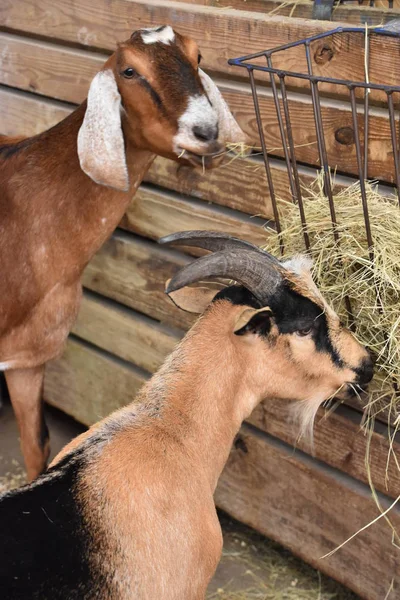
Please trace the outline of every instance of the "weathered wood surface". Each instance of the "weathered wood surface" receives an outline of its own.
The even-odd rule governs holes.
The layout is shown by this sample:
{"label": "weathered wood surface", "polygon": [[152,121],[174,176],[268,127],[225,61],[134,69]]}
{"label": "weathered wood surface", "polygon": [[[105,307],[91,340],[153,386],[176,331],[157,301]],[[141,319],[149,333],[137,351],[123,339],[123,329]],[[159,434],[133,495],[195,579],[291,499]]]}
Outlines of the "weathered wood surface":
{"label": "weathered wood surface", "polygon": [[72,332],[81,338],[108,352],[134,364],[151,373],[157,370],[172,351],[183,334],[180,330],[166,326],[116,303],[111,303],[103,298],[86,293],[83,298],[77,321],[74,326]]}
{"label": "weathered wood surface", "polygon": [[157,190],[143,184],[138,190],[134,198],[122,220],[121,227],[145,237],[157,240],[161,237],[180,230],[199,229],[222,231],[252,242],[259,246],[264,245],[268,234],[263,227],[265,221],[226,210],[222,210],[198,200],[187,198],[171,192]]}
{"label": "weathered wood surface", "polygon": [[6,88],[0,88],[0,133],[7,135],[15,135],[28,136],[35,135],[55,124],[67,116],[71,111],[71,107],[65,104],[52,102],[46,99],[27,96],[24,92],[10,91]]}
{"label": "weathered wood surface", "polygon": [[70,338],[68,341],[62,357],[47,364],[44,389],[44,399],[49,403],[59,408],[85,425],[90,425],[105,417],[114,410],[134,400],[135,396],[147,378],[147,374],[111,356],[92,349],[78,341]]}
{"label": "weathered wood surface", "polygon": [[[326,413],[323,407],[319,409],[315,423],[313,448],[309,440],[298,439],[297,430],[291,419],[291,402],[279,400],[273,400],[260,404],[250,417],[248,421],[262,430],[280,439],[297,448],[367,484],[369,483],[365,460],[368,442],[370,457],[369,466],[372,483],[377,490],[394,498],[400,494],[400,473],[390,449],[390,443],[385,435],[375,432],[371,434],[370,443],[369,437],[361,428],[361,414],[345,407],[331,414],[326,419]],[[393,452],[400,462],[400,447],[399,443],[393,443]],[[387,465],[388,454],[390,458]]]}
{"label": "weathered wood surface", "polygon": [[[277,15],[308,19],[312,18],[313,10],[313,4],[312,0],[295,1],[289,2],[282,0],[177,0],[175,1],[220,8],[222,9],[231,8],[250,11],[261,12],[267,15]],[[361,4],[354,2],[347,4],[339,4],[334,6],[331,16],[331,21],[340,21],[347,24],[351,23],[361,25],[380,25],[385,23],[400,16],[400,4],[399,0],[394,0],[392,9],[388,8],[388,0],[376,0],[373,6],[369,6],[369,0],[361,0]],[[332,29],[336,24],[332,23]]]}
{"label": "weathered wood surface", "polygon": [[111,239],[106,242],[89,264],[84,273],[83,280],[84,285],[91,290],[110,298],[146,315],[170,325],[183,329],[190,327],[194,320],[194,316],[177,308],[164,292],[166,280],[172,276],[179,268],[190,261],[189,257],[172,250],[168,250],[148,241],[140,240],[122,232],[117,232]]}
{"label": "weathered wood surface", "polygon": [[[102,349],[134,364],[152,373],[161,365],[166,357],[173,349],[183,334],[180,330],[172,329],[151,319],[97,296],[85,295],[76,325],[72,332]],[[313,453],[316,458],[368,484],[368,476],[365,465],[365,460],[368,438],[360,428],[361,415],[349,409],[342,409],[326,418],[325,411],[321,408],[317,416],[314,437]],[[303,439],[297,440],[297,428],[291,421],[290,402],[279,400],[269,400],[260,404],[248,420],[253,425],[299,449],[309,453],[311,449],[309,442]],[[389,448],[389,441],[381,433],[373,433],[371,438],[370,455],[370,467],[372,481],[377,490],[395,497],[400,493],[400,476],[393,458],[386,464]],[[393,450],[400,462],[400,446],[394,443]]]}
{"label": "weathered wood surface", "polygon": [[[332,29],[332,23],[304,19],[288,18],[228,8],[224,9],[167,0],[115,0],[111,3],[107,0],[99,0],[94,4],[89,0],[82,0],[78,3],[61,0],[43,0],[39,3],[34,0],[3,0],[0,6],[0,23],[8,29],[58,40],[64,40],[83,47],[114,50],[116,40],[121,41],[128,38],[134,29],[167,23],[197,40],[204,56],[204,66],[215,71],[244,76],[240,69],[227,65],[228,58],[247,54],[274,47]],[[363,38],[354,34],[347,34],[316,42],[311,48],[314,74],[361,81],[364,77]],[[371,41],[371,58],[369,70],[370,81],[380,81],[383,73],[387,74],[386,83],[396,85],[400,79],[400,63],[396,60],[398,44],[391,39],[374,37]],[[306,65],[305,57],[296,48],[277,56],[275,65],[280,68],[305,71]],[[305,83],[298,79],[294,84],[303,87]],[[330,86],[331,92],[336,89]]]}
{"label": "weathered wood surface", "polygon": [[[379,515],[368,488],[352,479],[338,473],[300,453],[294,453],[291,447],[244,427],[240,435],[240,440],[232,450],[228,463],[219,482],[215,497],[217,505],[234,517],[259,530],[269,537],[278,541],[311,564],[349,587],[366,600],[396,599],[399,595],[400,557],[398,549],[392,545],[392,532],[383,518],[358,535],[330,558],[321,558]],[[400,532],[400,515],[396,508],[391,514],[391,520]],[[395,590],[387,597],[393,578]],[[390,503],[384,502],[385,509]]]}

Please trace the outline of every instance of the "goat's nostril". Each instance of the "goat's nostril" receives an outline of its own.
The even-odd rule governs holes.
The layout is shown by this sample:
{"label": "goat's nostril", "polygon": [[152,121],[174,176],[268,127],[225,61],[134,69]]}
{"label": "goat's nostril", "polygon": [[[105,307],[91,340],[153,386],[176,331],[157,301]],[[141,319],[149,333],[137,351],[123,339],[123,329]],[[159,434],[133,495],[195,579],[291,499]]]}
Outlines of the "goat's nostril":
{"label": "goat's nostril", "polygon": [[366,385],[372,380],[374,368],[373,361],[370,356],[364,359],[363,360],[360,366],[356,371],[357,375],[357,383],[361,385]]}
{"label": "goat's nostril", "polygon": [[218,139],[218,126],[197,126],[199,125],[193,127],[193,133],[195,137],[201,141],[209,142],[210,141],[214,141]]}

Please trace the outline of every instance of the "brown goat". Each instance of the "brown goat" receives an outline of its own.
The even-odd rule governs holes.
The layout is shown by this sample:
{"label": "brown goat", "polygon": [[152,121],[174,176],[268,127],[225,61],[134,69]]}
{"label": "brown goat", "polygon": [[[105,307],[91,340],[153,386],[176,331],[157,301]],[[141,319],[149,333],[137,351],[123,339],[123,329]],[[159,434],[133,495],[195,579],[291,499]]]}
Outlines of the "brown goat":
{"label": "brown goat", "polygon": [[[247,243],[208,232],[191,232],[165,240],[217,250],[182,269],[167,286],[175,302],[193,311],[204,313],[160,369],[143,388],[135,402],[119,410],[71,442],[56,458],[48,471],[33,483],[0,498],[0,579],[3,596],[10,600],[16,598],[101,600],[204,600],[206,589],[219,561],[223,542],[212,496],[240,424],[263,398],[292,398],[304,416],[303,424],[311,425],[319,404],[342,387],[344,393],[352,393],[355,386],[364,386],[372,377],[372,365],[368,353],[342,325],[334,312],[327,306],[313,282],[305,259],[281,263]],[[233,278],[244,285],[226,287],[218,293],[203,289],[179,289],[185,285],[209,276]]]}
{"label": "brown goat", "polygon": [[49,450],[47,429],[43,420],[42,389],[45,363],[60,354],[77,313],[81,296],[81,274],[88,262],[116,227],[156,154],[187,163],[212,166],[214,158],[220,155],[226,141],[243,140],[243,135],[212,80],[197,67],[201,57],[194,41],[175,32],[168,26],[136,31],[130,39],[120,45],[91,83],[88,99],[69,116],[50,130],[29,139],[0,138],[0,251],[2,258],[2,273],[0,280],[0,369],[5,371],[9,391],[20,429],[21,446],[30,480],[45,469]]}

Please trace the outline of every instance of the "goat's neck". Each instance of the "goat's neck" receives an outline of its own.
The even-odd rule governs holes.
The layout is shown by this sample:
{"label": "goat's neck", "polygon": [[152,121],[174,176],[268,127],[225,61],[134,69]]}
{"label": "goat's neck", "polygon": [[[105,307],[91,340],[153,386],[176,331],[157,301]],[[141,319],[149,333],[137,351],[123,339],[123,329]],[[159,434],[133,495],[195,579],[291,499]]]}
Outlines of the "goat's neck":
{"label": "goat's neck", "polygon": [[[155,157],[154,153],[136,148],[126,137],[126,159],[129,173],[130,187],[128,192],[122,192],[96,183],[81,170],[77,150],[77,138],[86,110],[86,101],[65,119],[54,127],[36,138],[32,145],[32,155],[37,158],[44,175],[40,179],[41,185],[45,184],[49,204],[41,209],[53,213],[55,225],[61,222],[63,227],[62,237],[66,239],[69,232],[79,264],[75,260],[75,265],[82,268],[110,235],[121,219],[144,176]],[[53,231],[53,240],[57,238]]]}
{"label": "goat's neck", "polygon": [[234,439],[242,423],[261,399],[253,388],[246,373],[246,366],[241,364],[233,343],[228,342],[232,333],[226,329],[226,324],[211,311],[199,320],[150,383],[147,399],[158,398],[161,389],[163,426],[173,429],[174,436],[182,438],[181,442],[195,458],[196,462],[200,461],[202,470],[206,474],[213,492],[226,462]]}

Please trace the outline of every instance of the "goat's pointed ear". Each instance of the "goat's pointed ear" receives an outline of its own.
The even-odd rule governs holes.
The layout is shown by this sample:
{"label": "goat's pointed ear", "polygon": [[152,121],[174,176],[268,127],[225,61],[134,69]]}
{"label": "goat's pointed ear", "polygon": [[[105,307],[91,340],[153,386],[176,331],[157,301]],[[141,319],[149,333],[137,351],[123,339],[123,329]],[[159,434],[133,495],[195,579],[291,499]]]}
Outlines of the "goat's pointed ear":
{"label": "goat's pointed ear", "polygon": [[[212,301],[214,297],[218,292],[219,290],[202,287],[190,288],[192,287],[185,287],[167,294],[177,307],[187,312],[198,314],[202,314]],[[168,286],[169,281],[168,279],[166,286]]]}
{"label": "goat's pointed ear", "polygon": [[217,112],[218,116],[218,124],[219,132],[218,141],[224,143],[243,144],[247,141],[247,137],[238,124],[232,114],[227,104],[221,94],[218,88],[211,78],[200,68],[198,70],[201,81],[209,99],[213,107]]}
{"label": "goat's pointed ear", "polygon": [[98,72],[91,83],[88,95],[86,113],[78,135],[78,154],[81,168],[89,177],[97,183],[114,188],[118,190],[127,191],[129,187],[129,179],[125,156],[124,140],[121,123],[121,99],[113,73],[111,69]]}
{"label": "goat's pointed ear", "polygon": [[258,309],[247,307],[243,307],[242,311],[237,318],[235,323],[234,332],[237,335],[243,335],[247,333],[261,333],[266,334],[270,331],[272,311],[269,307],[265,307]]}

